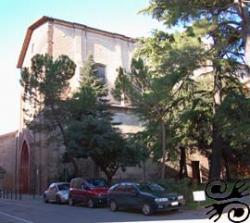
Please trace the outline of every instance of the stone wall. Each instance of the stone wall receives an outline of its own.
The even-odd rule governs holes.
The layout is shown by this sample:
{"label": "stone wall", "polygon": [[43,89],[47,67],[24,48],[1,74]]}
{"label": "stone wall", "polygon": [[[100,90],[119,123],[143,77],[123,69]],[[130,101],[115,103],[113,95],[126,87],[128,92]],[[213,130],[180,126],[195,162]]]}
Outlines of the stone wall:
{"label": "stone wall", "polygon": [[10,189],[14,188],[15,174],[16,171],[14,170],[16,169],[15,164],[15,160],[16,154],[15,156],[16,150],[16,139],[17,131],[6,134],[0,136],[0,165],[6,172],[5,176],[4,174],[4,179],[0,179],[2,186],[6,189]]}

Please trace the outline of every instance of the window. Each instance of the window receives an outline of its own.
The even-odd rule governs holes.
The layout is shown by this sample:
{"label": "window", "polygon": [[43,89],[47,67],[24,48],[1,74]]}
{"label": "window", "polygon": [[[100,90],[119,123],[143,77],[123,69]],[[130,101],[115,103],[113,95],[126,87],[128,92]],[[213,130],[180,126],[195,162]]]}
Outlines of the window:
{"label": "window", "polygon": [[58,184],[58,190],[62,191],[63,190],[69,190],[69,184]]}
{"label": "window", "polygon": [[137,192],[137,191],[133,185],[127,185],[125,191],[126,192],[132,194],[138,193]]}
{"label": "window", "polygon": [[85,181],[87,182],[85,183],[88,183],[91,188],[98,187],[107,187],[108,185],[105,179],[89,179]]}
{"label": "window", "polygon": [[125,190],[125,186],[123,185],[119,185],[117,186],[112,190],[115,192],[124,192]]}
{"label": "window", "polygon": [[95,65],[97,77],[104,83],[106,82],[105,72],[106,68],[106,66],[102,64],[98,63],[95,64]]}

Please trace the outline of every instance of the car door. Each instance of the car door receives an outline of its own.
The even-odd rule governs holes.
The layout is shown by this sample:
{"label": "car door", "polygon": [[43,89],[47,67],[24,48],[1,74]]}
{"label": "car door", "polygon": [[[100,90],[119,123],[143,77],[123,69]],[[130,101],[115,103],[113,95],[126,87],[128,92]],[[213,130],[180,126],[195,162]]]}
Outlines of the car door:
{"label": "car door", "polygon": [[85,204],[88,202],[89,193],[88,189],[89,191],[89,189],[85,182],[81,184],[81,187],[79,193],[79,197],[81,202]]}
{"label": "car door", "polygon": [[125,190],[125,186],[120,184],[121,185],[119,185],[115,188],[114,189],[111,194],[110,197],[110,199],[115,201],[119,207],[123,207],[127,204],[124,202]]}
{"label": "car door", "polygon": [[134,185],[127,185],[125,189],[124,196],[124,202],[126,203],[126,207],[129,208],[136,208],[140,206],[140,201],[139,192]]}
{"label": "car door", "polygon": [[57,200],[56,199],[57,188],[55,184],[51,184],[49,187],[48,193],[47,196],[48,200],[53,202]]}

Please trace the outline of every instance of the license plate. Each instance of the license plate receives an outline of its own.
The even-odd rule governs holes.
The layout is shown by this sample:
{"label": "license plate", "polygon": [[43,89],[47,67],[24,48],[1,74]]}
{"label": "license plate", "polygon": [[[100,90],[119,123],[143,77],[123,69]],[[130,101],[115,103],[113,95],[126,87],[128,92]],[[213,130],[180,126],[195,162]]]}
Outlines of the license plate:
{"label": "license plate", "polygon": [[165,206],[162,205],[158,205],[158,208],[163,208]]}
{"label": "license plate", "polygon": [[177,202],[173,202],[172,201],[171,206],[178,206],[179,203]]}

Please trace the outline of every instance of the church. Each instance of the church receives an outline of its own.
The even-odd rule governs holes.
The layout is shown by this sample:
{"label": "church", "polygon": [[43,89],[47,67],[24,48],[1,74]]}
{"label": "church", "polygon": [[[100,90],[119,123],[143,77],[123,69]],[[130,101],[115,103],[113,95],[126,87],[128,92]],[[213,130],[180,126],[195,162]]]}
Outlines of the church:
{"label": "church", "polygon": [[[110,93],[117,76],[117,68],[122,67],[129,72],[130,65],[136,45],[136,39],[119,34],[98,29],[81,24],[66,21],[49,17],[43,17],[38,20],[28,27],[20,53],[17,65],[17,68],[21,69],[25,67],[30,67],[32,57],[37,54],[48,54],[54,58],[63,54],[69,56],[75,63],[77,67],[74,75],[70,82],[70,86],[72,90],[77,88],[79,81],[80,70],[90,55],[92,55],[97,66],[98,75],[104,79]],[[5,175],[3,184],[7,187],[18,190],[24,193],[41,193],[48,185],[48,183],[65,175],[70,167],[62,163],[62,158],[64,151],[63,146],[54,144],[49,145],[46,141],[46,136],[42,134],[35,134],[26,128],[24,120],[25,116],[23,110],[29,106],[21,98],[20,115],[20,125],[18,131],[6,135],[0,136],[0,151],[1,155],[0,164],[5,170]],[[134,113],[132,108],[123,101],[116,101],[109,92],[109,99],[111,103],[111,109],[114,114],[113,120],[122,124],[119,127],[123,133],[135,133],[143,129],[143,125]],[[143,168],[135,167],[129,167],[125,173],[120,170],[116,174],[115,178],[136,178],[142,179],[146,172],[147,177],[156,176],[159,172],[158,166],[151,161],[147,161]],[[89,159],[79,163],[82,176],[89,177],[93,177],[97,174],[95,166]],[[208,169],[208,161],[204,157],[203,164],[203,168]],[[194,160],[200,160],[201,156],[196,156]],[[1,185],[1,174],[0,176],[0,187]]]}

